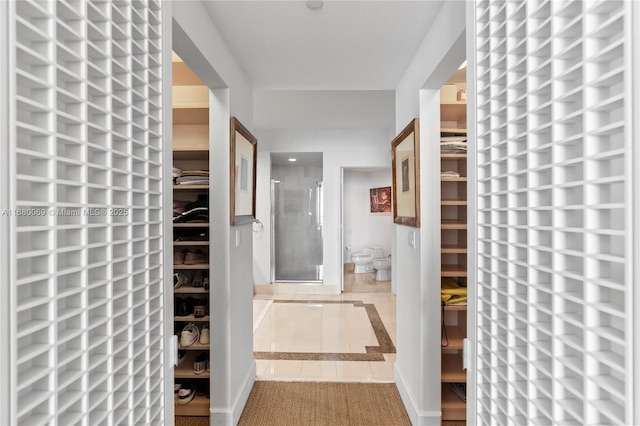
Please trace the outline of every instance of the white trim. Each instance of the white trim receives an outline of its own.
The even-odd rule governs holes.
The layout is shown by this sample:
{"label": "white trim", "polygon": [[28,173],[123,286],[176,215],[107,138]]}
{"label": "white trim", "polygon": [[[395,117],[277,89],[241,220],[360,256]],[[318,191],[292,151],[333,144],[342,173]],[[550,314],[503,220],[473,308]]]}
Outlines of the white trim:
{"label": "white trim", "polygon": [[477,388],[476,368],[477,322],[477,205],[476,199],[477,195],[477,169],[476,132],[476,38],[475,28],[476,24],[476,2],[468,2],[466,9],[466,36],[467,66],[467,142],[468,146],[467,157],[467,240],[467,289],[468,293],[467,314],[467,335],[469,352],[466,356],[468,361],[466,392],[466,423],[475,425],[477,417]]}
{"label": "white trim", "polygon": [[[0,216],[0,235],[4,235],[4,240],[0,242],[0,282],[5,284],[0,286],[0,376],[8,379],[0,389],[0,424],[12,424],[11,417],[14,401],[11,390],[14,386],[15,373],[11,367],[11,354],[13,346],[11,342],[11,332],[10,267],[9,256],[10,216]],[[0,27],[3,31],[0,35],[0,104],[0,140],[4,141],[0,145],[0,211],[10,208],[9,193],[9,169],[10,125],[9,90],[10,92],[9,78],[12,62],[9,55],[10,22],[9,15],[10,2],[0,2]]]}
{"label": "white trim", "polygon": [[631,226],[633,234],[633,252],[630,259],[634,269],[631,276],[631,294],[633,318],[630,334],[633,341],[631,345],[634,365],[632,367],[633,386],[630,404],[632,412],[630,416],[632,424],[640,424],[640,311],[637,307],[640,303],[640,260],[640,225],[638,217],[640,213],[640,171],[637,166],[640,162],[640,148],[637,144],[640,140],[640,4],[636,2],[630,2],[631,15],[630,24],[632,30],[631,43],[631,97],[632,102],[630,126],[631,130],[631,146],[632,164],[636,166],[632,168],[633,174],[631,181],[632,191],[632,200],[630,216],[632,221]]}
{"label": "white trim", "polygon": [[415,397],[411,392],[406,380],[398,368],[396,363],[394,367],[396,385],[406,410],[412,424],[417,425],[441,425],[441,411],[420,411],[415,401]]}
{"label": "white trim", "polygon": [[240,418],[254,384],[256,376],[256,362],[253,360],[249,369],[243,380],[238,392],[231,405],[228,409],[220,409],[210,408],[210,425],[223,425],[238,424]]}
{"label": "white trim", "polygon": [[163,2],[163,83],[163,124],[163,172],[162,194],[163,200],[162,224],[163,234],[163,265],[164,283],[163,288],[164,348],[165,367],[164,372],[164,408],[165,424],[174,425],[175,417],[174,384],[174,366],[173,359],[176,354],[172,354],[175,322],[174,318],[173,277],[173,219],[172,215],[173,195],[173,178],[172,171],[173,157],[172,138],[173,134],[172,83],[172,46],[173,42],[172,15],[173,2]]}

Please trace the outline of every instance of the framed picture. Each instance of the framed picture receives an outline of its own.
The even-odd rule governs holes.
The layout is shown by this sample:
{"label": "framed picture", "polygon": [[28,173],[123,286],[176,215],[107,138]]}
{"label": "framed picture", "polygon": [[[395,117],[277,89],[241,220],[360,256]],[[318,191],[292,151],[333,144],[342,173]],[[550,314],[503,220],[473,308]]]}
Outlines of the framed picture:
{"label": "framed picture", "polygon": [[392,142],[392,194],[394,223],[416,227],[420,227],[419,203],[420,199],[419,170],[419,121],[416,117]]}
{"label": "framed picture", "polygon": [[231,226],[255,222],[256,198],[255,192],[256,186],[257,140],[235,117],[232,117],[230,123],[230,216]]}
{"label": "framed picture", "polygon": [[370,189],[370,213],[383,213],[390,214],[392,210],[391,207],[391,201],[392,197],[391,192],[391,186],[375,188]]}

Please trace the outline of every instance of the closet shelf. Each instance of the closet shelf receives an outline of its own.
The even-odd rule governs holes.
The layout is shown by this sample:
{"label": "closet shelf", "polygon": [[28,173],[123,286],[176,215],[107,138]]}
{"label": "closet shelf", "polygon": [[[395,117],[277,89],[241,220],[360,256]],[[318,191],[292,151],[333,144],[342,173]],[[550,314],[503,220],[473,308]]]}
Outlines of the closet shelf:
{"label": "closet shelf", "polygon": [[175,228],[196,228],[209,227],[209,223],[207,222],[200,222],[196,223],[174,223],[173,226]]}
{"label": "closet shelf", "polygon": [[444,159],[465,159],[467,158],[467,154],[459,153],[441,153],[441,158]]}
{"label": "closet shelf", "polygon": [[[466,382],[466,373],[462,366],[462,353],[458,351],[454,353],[442,353],[441,357],[442,361],[442,366],[441,381],[444,383],[460,383]],[[448,347],[443,349],[449,349]]]}
{"label": "closet shelf", "polygon": [[202,344],[198,342],[188,347],[184,347],[180,344],[178,345],[178,349],[183,350],[201,350],[199,351],[205,350],[209,350],[211,345],[207,344]]}
{"label": "closet shelf", "polygon": [[174,293],[179,294],[208,294],[210,290],[208,290],[203,287],[195,287],[188,286],[184,287],[181,287],[174,289]]}
{"label": "closet shelf", "polygon": [[441,248],[441,253],[458,254],[463,254],[468,252],[466,251],[468,251],[466,246],[450,245],[442,245]]}
{"label": "closet shelf", "polygon": [[467,309],[467,305],[445,305],[444,309],[446,310],[444,311],[466,311]]}
{"label": "closet shelf", "polygon": [[[466,326],[460,324],[451,326],[446,324],[445,321],[445,326],[449,345],[441,349],[454,350],[463,350],[463,341],[466,336]],[[445,305],[445,309],[448,306],[453,306],[451,305]]]}
{"label": "closet shelf", "polygon": [[459,176],[461,177],[451,177],[441,176],[441,181],[452,182],[467,182],[467,177]]}
{"label": "closet shelf", "polygon": [[175,270],[194,270],[205,269],[209,269],[210,264],[197,264],[191,265],[179,264],[175,264],[174,267]]}
{"label": "closet shelf", "polygon": [[205,396],[196,396],[192,401],[186,404],[175,404],[175,416],[193,416],[202,417],[209,416],[210,412],[210,399]]}
{"label": "closet shelf", "polygon": [[195,185],[174,185],[173,188],[175,190],[208,190],[210,187],[210,185],[197,185],[193,184]]}
{"label": "closet shelf", "polygon": [[177,241],[173,242],[174,246],[209,246],[210,242],[208,241]]}
{"label": "closet shelf", "polygon": [[460,421],[466,419],[466,403],[453,393],[448,383],[444,383],[442,386],[441,398],[442,420],[447,421]]}
{"label": "closet shelf", "polygon": [[445,199],[441,200],[441,205],[467,205],[467,201],[466,198],[456,198],[454,199]]}
{"label": "closet shelf", "polygon": [[174,321],[193,322],[208,322],[210,319],[209,315],[204,316],[199,318],[194,316],[192,313],[191,315],[183,316],[174,316]]}
{"label": "closet shelf", "polygon": [[189,352],[183,362],[179,365],[174,368],[174,374],[175,378],[210,378],[210,372],[206,371],[200,374],[195,374],[193,371],[193,365],[198,355],[194,352]]}
{"label": "closet shelf", "polygon": [[440,132],[443,133],[462,134],[467,134],[467,129],[465,128],[455,128],[441,127]]}
{"label": "closet shelf", "polygon": [[466,266],[462,265],[443,264],[441,267],[441,277],[467,277],[467,273]]}
{"label": "closet shelf", "polygon": [[449,220],[443,219],[441,222],[441,229],[451,230],[455,230],[458,229],[463,230],[467,229],[467,225],[466,221],[453,220]]}

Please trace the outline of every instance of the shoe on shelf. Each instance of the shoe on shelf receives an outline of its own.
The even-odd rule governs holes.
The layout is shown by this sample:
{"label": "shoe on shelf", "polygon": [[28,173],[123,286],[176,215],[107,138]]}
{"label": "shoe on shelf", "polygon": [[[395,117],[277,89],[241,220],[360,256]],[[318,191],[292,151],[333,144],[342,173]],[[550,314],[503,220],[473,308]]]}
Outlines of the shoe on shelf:
{"label": "shoe on shelf", "polygon": [[194,307],[194,317],[197,318],[202,318],[206,316],[207,314],[207,307],[206,302],[205,302],[201,300],[197,302],[196,303]]}
{"label": "shoe on shelf", "polygon": [[203,287],[203,272],[201,271],[196,271],[192,281],[192,286],[195,287]]}
{"label": "shoe on shelf", "polygon": [[184,298],[180,297],[176,297],[175,308],[175,315],[178,316],[186,316],[190,313],[187,310],[187,304]]}
{"label": "shoe on shelf", "polygon": [[199,342],[201,344],[206,345],[210,343],[210,333],[209,324],[204,324],[202,329],[200,333]]}
{"label": "shoe on shelf", "polygon": [[194,399],[196,392],[195,387],[189,382],[187,381],[182,383],[178,392],[178,404],[186,404],[190,402]]}
{"label": "shoe on shelf", "polygon": [[185,326],[180,335],[180,343],[181,347],[189,347],[198,341],[200,337],[200,333],[198,327],[194,323],[190,323],[186,326]]}
{"label": "shoe on shelf", "polygon": [[203,281],[203,286],[205,290],[209,290],[209,278],[207,277],[205,277]]}
{"label": "shoe on shelf", "polygon": [[193,370],[194,374],[199,375],[205,372],[206,370],[208,359],[208,353],[206,352],[201,352],[196,358],[196,359],[193,365]]}
{"label": "shoe on shelf", "polygon": [[181,272],[178,272],[174,273],[174,280],[173,278],[174,285],[174,289],[176,289],[183,286],[188,284],[190,277],[187,275]]}
{"label": "shoe on shelf", "polygon": [[174,251],[174,265],[180,265],[185,263],[186,254],[190,251],[186,250],[184,251]]}
{"label": "shoe on shelf", "polygon": [[189,251],[185,254],[184,263],[186,265],[205,264],[209,264],[209,258],[208,254],[198,250],[194,252]]}
{"label": "shoe on shelf", "polygon": [[187,356],[187,351],[185,350],[179,350],[178,352],[178,356],[177,365],[179,365],[183,363]]}

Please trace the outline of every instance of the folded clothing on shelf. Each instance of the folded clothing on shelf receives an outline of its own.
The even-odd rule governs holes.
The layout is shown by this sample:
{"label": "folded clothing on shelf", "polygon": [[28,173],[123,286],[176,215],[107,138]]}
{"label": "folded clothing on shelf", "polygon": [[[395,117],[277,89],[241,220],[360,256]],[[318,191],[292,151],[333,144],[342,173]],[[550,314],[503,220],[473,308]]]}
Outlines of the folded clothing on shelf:
{"label": "folded clothing on shelf", "polygon": [[444,277],[441,281],[441,302],[447,305],[460,304],[467,304],[467,287],[460,286],[453,278]]}
{"label": "folded clothing on shelf", "polygon": [[173,167],[173,173],[174,183],[182,185],[183,184],[209,184],[209,170],[183,170]]}
{"label": "folded clothing on shelf", "polygon": [[441,137],[441,152],[446,153],[467,153],[467,136],[451,136],[449,137]]}
{"label": "folded clothing on shelf", "polygon": [[460,173],[453,171],[441,171],[441,177],[446,178],[460,177]]}
{"label": "folded clothing on shelf", "polygon": [[209,221],[209,207],[196,207],[180,214],[174,217],[173,222],[176,223],[181,223],[194,222],[205,223]]}
{"label": "folded clothing on shelf", "polygon": [[182,208],[182,212],[176,215],[175,202],[174,205],[174,217],[173,219],[174,223],[197,222],[209,222],[209,199],[208,194],[199,194],[197,200],[191,202],[187,202]]}

